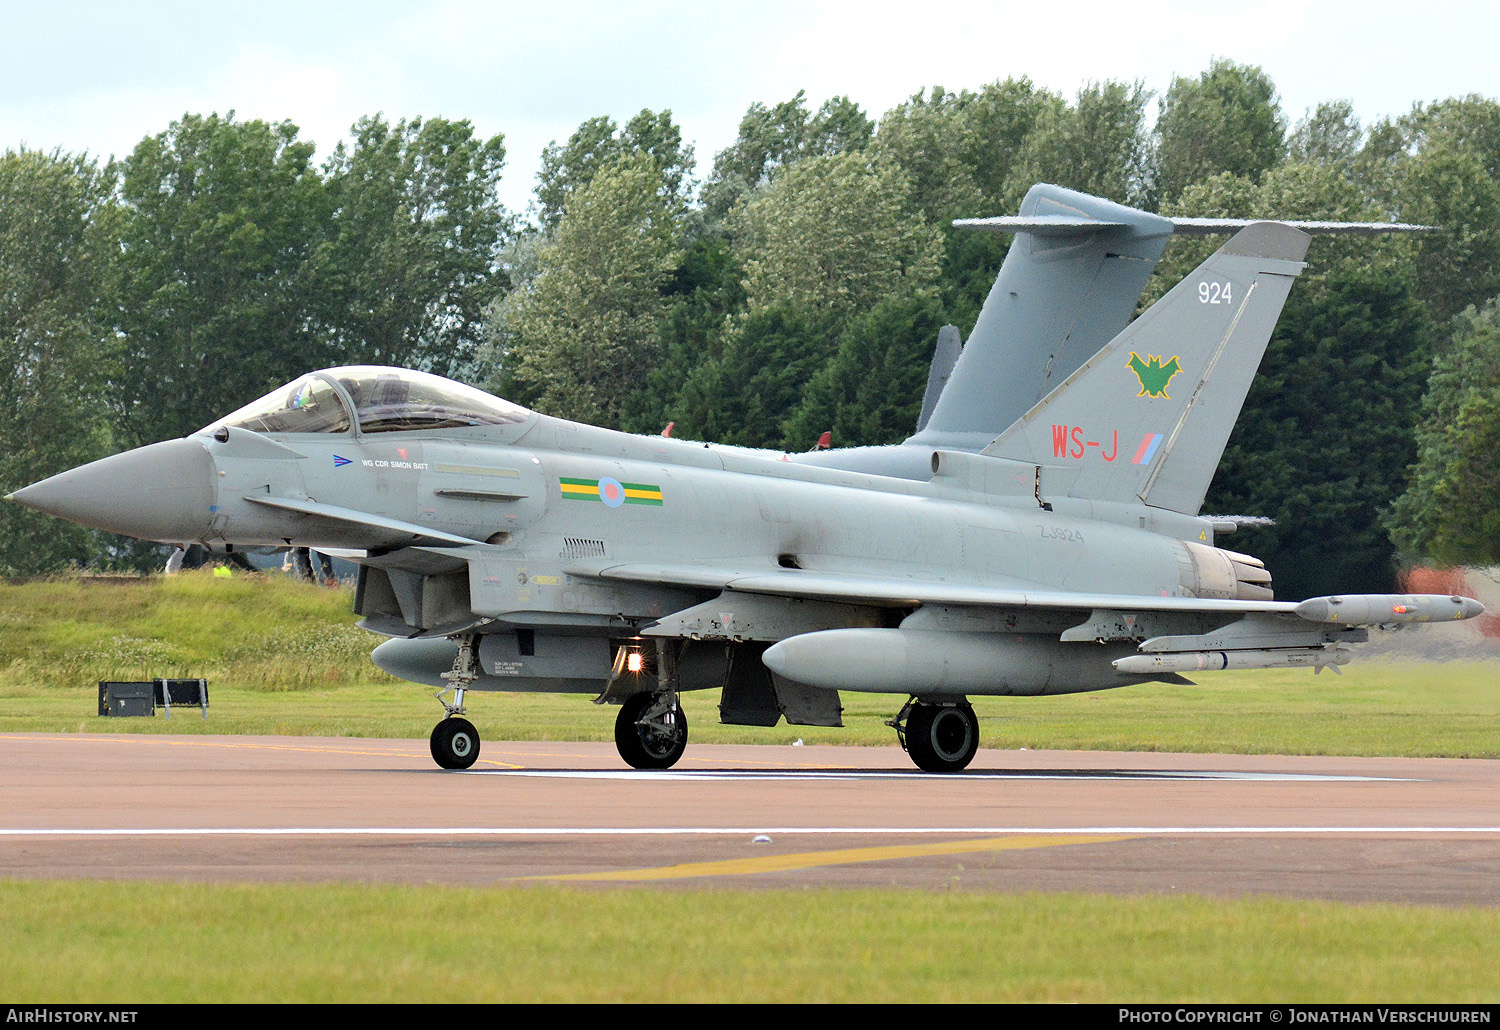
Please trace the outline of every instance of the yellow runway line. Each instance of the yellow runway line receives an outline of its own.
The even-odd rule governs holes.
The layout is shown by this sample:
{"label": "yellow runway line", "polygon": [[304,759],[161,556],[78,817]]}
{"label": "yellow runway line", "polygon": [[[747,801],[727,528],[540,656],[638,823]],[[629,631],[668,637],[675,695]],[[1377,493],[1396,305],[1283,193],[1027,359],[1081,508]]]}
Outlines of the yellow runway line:
{"label": "yellow runway line", "polygon": [[1129,836],[1021,836],[907,845],[897,845],[833,850],[683,864],[645,869],[529,877],[525,879],[565,881],[644,881],[715,876],[752,875],[792,871],[827,866],[928,857],[1128,840]]}

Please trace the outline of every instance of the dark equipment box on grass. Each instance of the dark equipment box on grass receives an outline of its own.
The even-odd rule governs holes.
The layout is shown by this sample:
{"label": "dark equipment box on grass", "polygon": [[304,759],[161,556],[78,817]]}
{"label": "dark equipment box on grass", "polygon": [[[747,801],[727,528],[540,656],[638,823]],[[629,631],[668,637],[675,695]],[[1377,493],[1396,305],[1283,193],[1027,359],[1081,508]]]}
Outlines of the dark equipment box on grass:
{"label": "dark equipment box on grass", "polygon": [[156,679],[151,681],[131,682],[99,681],[99,716],[128,717],[154,716],[156,707],[161,706],[169,719],[173,705],[199,706],[206,720],[208,704],[208,693],[206,679]]}
{"label": "dark equipment box on grass", "polygon": [[154,716],[155,700],[154,682],[133,682],[99,681],[99,716],[117,717]]}
{"label": "dark equipment box on grass", "polygon": [[164,708],[166,716],[170,718],[173,705],[189,705],[201,707],[203,716],[206,720],[208,704],[208,695],[206,679],[156,679],[154,698],[156,703]]}

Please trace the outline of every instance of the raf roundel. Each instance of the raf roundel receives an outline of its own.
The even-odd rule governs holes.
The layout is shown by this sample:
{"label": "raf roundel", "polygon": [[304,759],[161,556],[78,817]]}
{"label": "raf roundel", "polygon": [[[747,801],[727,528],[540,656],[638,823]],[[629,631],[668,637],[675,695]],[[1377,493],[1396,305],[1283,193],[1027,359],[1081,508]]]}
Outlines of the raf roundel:
{"label": "raf roundel", "polygon": [[625,501],[625,490],[623,485],[616,479],[609,477],[602,477],[598,482],[598,491],[600,499],[605,505],[612,508],[619,507]]}

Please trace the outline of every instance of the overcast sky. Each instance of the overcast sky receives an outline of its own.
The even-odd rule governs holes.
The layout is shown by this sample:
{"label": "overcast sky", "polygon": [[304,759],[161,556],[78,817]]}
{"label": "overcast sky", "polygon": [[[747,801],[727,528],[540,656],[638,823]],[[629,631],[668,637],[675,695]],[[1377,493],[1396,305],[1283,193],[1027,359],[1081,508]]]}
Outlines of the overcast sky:
{"label": "overcast sky", "polygon": [[565,140],[584,118],[607,114],[622,122],[644,107],[670,109],[698,154],[700,177],[734,136],[740,116],[751,102],[776,103],[804,89],[813,108],[832,95],[847,94],[874,117],[918,90],[937,84],[955,91],[1022,74],[1070,97],[1089,79],[1141,80],[1160,95],[1176,75],[1196,75],[1216,56],[1262,66],[1272,77],[1291,122],[1322,99],[1348,98],[1364,122],[1407,110],[1414,101],[1471,93],[1500,97],[1500,5],[1484,3],[1296,2],[1292,0],[1084,2],[781,2],[549,2],[354,2],[157,3],[0,0],[0,145],[124,155],[144,136],[159,132],[181,114],[235,111],[240,118],[291,119],[325,156],[359,115],[467,117],[483,135],[505,134],[508,155],[502,198],[517,211],[529,202],[541,150],[550,140]]}

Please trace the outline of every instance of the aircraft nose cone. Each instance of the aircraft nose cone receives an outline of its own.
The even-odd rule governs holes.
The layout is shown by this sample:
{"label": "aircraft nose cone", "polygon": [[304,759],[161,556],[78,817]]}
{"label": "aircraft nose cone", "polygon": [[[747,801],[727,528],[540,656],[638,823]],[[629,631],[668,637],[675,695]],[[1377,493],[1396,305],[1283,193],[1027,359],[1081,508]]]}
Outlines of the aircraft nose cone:
{"label": "aircraft nose cone", "polygon": [[15,491],[6,498],[23,505],[82,525],[144,539],[178,543],[207,537],[214,503],[213,461],[205,448],[192,440],[180,439],[153,444],[84,465]]}

